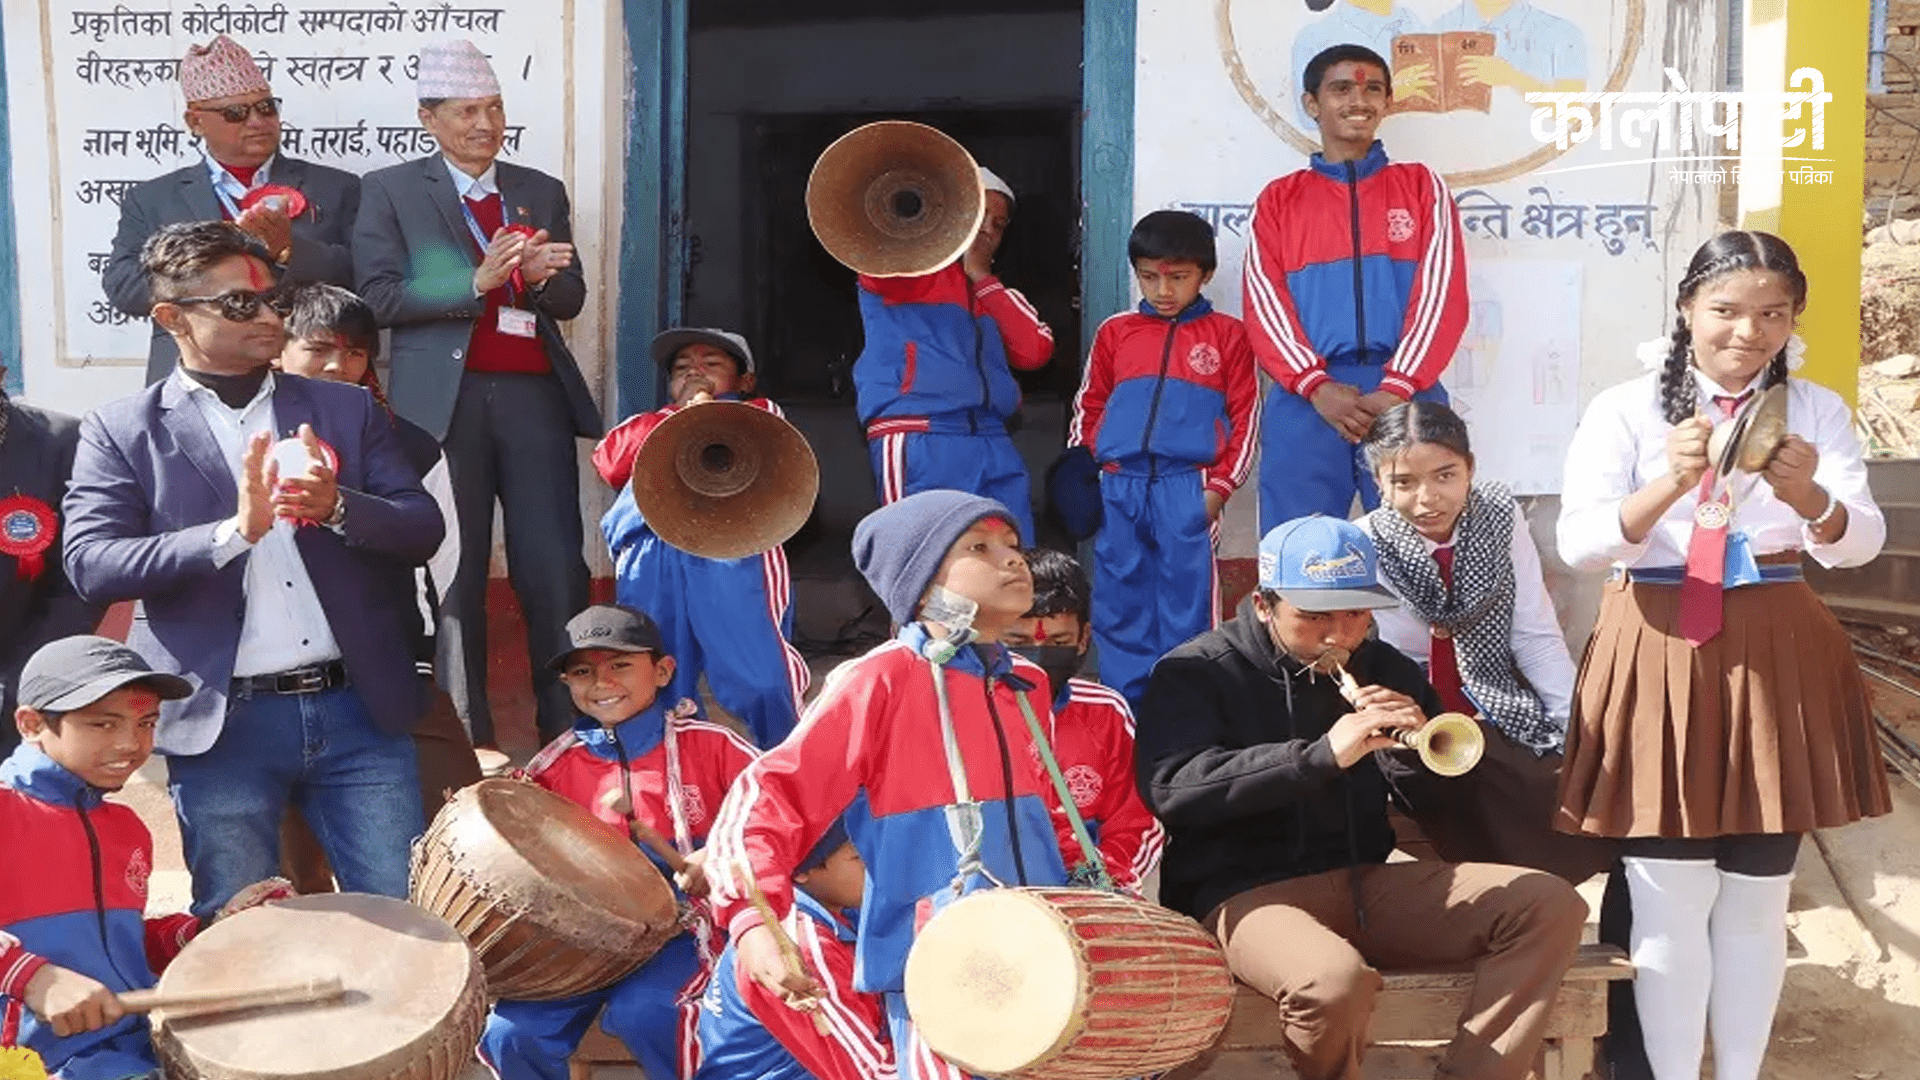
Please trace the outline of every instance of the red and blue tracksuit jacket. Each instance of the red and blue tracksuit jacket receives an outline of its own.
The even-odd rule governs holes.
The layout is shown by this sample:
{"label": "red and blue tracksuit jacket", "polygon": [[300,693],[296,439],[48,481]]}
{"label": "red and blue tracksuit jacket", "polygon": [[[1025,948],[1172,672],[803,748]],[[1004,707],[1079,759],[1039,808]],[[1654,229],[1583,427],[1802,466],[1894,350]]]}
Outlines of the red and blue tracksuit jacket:
{"label": "red and blue tracksuit jacket", "polygon": [[[1116,886],[1138,896],[1142,881],[1157,868],[1165,843],[1165,831],[1140,798],[1135,779],[1135,723],[1129,706],[1118,691],[1090,680],[1072,677],[1055,697],[1047,736],[1076,808],[1085,823]],[[1049,805],[1057,805],[1057,794],[1049,784]]]}
{"label": "red and blue tracksuit jacket", "polygon": [[1384,365],[1378,386],[1407,399],[1435,384],[1455,351],[1468,322],[1467,272],[1457,211],[1444,181],[1431,168],[1415,163],[1390,163],[1378,140],[1363,160],[1331,164],[1316,153],[1309,167],[1270,182],[1255,203],[1245,274],[1244,313],[1251,344],[1262,368],[1283,388],[1305,399],[1329,377],[1328,366]]}
{"label": "red and blue tracksuit jacket", "polygon": [[1168,651],[1217,623],[1214,520],[1206,513],[1205,492],[1229,498],[1245,479],[1253,461],[1259,412],[1258,376],[1243,324],[1199,298],[1173,318],[1160,317],[1143,301],[1139,311],[1112,316],[1098,330],[1075,406],[1067,444],[1088,447],[1101,467],[1102,524],[1094,539],[1092,628],[1100,651],[1102,680],[1135,702],[1143,694],[1152,665]]}
{"label": "red and blue tracksuit jacket", "polygon": [[[791,872],[834,820],[843,815],[848,832],[868,868],[859,928],[854,987],[866,993],[900,993],[908,951],[918,927],[951,898],[960,856],[948,811],[957,800],[945,753],[929,646],[939,646],[917,622],[902,628],[897,638],[836,669],[794,733],[749,766],[734,785],[710,840],[709,867],[750,867],[775,915],[784,919],[794,904]],[[1068,879],[1061,852],[1073,843],[1066,820],[1050,811],[1043,775],[1016,695],[1023,695],[1043,726],[1049,715],[1044,671],[997,645],[963,649],[936,670],[946,689],[965,780],[979,813],[982,861],[987,872],[1007,885],[1061,885]],[[714,874],[715,913],[735,939],[761,921],[737,880]],[[964,883],[968,892],[989,884],[975,873]]]}
{"label": "red and blue tracksuit jacket", "polygon": [[[524,774],[530,781],[588,809],[596,818],[623,837],[629,836],[626,819],[608,804],[609,792],[631,792],[632,815],[667,839],[683,843],[688,852],[703,847],[728,788],[759,752],[728,727],[695,718],[687,701],[668,712],[659,697],[648,709],[609,728],[589,718],[578,718],[573,728],[548,744],[529,762]],[[671,872],[650,849],[642,849],[671,881]],[[682,817],[677,823],[674,808],[676,800]]]}
{"label": "red and blue tracksuit jacket", "polygon": [[[527,766],[526,778],[588,809],[595,818],[624,837],[629,835],[625,816],[612,809],[607,793],[631,791],[632,815],[689,853],[704,841],[725,791],[756,751],[728,729],[693,718],[686,702],[669,714],[658,703],[609,729],[585,718],[541,751]],[[675,937],[643,965],[608,987],[564,999],[540,1001],[497,1000],[479,1044],[481,1057],[501,1080],[559,1080],[567,1075],[567,1062],[594,1016],[601,1015],[603,1027],[627,1045],[649,1076],[689,1077],[698,1065],[697,1003],[722,942],[703,903],[694,902],[691,937]],[[642,846],[643,853],[660,865],[657,855]]]}
{"label": "red and blue tracksuit jacket", "polygon": [[735,950],[730,946],[721,954],[700,1005],[698,1034],[702,1067],[694,1080],[892,1080],[897,1075],[884,1006],[880,997],[853,989],[856,936],[853,923],[801,890],[794,893],[794,906],[782,923],[810,971],[825,988],[818,1013],[827,1020],[823,1034],[808,1013],[794,1009],[735,966]]}
{"label": "red and blue tracksuit jacket", "polygon": [[[726,560],[701,557],[664,543],[645,522],[628,483],[640,446],[659,424],[685,406],[673,405],[623,421],[598,444],[592,456],[596,470],[618,494],[600,524],[614,561],[616,602],[645,611],[659,624],[677,669],[661,696],[669,701],[699,700],[698,685],[703,673],[719,705],[744,722],[760,745],[772,746],[796,725],[810,677],[804,658],[790,643],[793,620],[790,567],[780,545],[758,555]],[[762,397],[745,403],[782,417],[779,406]]]}
{"label": "red and blue tracksuit jacket", "polygon": [[105,1029],[62,1038],[23,1005],[27,982],[48,963],[91,977],[117,993],[153,986],[157,974],[201,928],[199,920],[185,913],[148,920],[143,915],[154,860],[149,832],[132,809],[103,801],[104,791],[91,787],[30,743],[19,746],[0,766],[0,1046],[25,1046],[35,1051],[56,1080],[111,1080],[157,1070],[145,1016],[129,1015]]}
{"label": "red and blue tracksuit jacket", "polygon": [[1147,473],[1174,467],[1199,467],[1204,473],[1204,487],[1227,499],[1245,480],[1253,458],[1259,394],[1254,356],[1241,320],[1216,312],[1203,296],[1172,318],[1161,317],[1143,300],[1138,311],[1111,316],[1098,330],[1075,403],[1066,445],[1088,447],[1106,471]]}
{"label": "red and blue tracksuit jacket", "polygon": [[1053,353],[1053,334],[1023,295],[990,276],[973,284],[958,262],[923,276],[879,278],[862,275],[858,280],[858,295],[866,341],[853,369],[859,416],[871,439],[908,430],[973,434],[983,418],[997,418],[1003,424],[1020,406],[1020,390],[1008,367],[1030,370],[1044,366]]}

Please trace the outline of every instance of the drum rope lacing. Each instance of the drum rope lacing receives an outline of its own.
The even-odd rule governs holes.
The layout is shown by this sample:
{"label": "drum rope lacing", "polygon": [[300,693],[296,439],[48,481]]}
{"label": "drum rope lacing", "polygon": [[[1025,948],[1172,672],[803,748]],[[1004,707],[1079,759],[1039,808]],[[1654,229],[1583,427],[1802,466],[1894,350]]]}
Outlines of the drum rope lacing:
{"label": "drum rope lacing", "polygon": [[[975,872],[999,888],[1007,886],[987,870],[981,857],[983,825],[980,804],[972,798],[959,748],[940,660],[927,658],[936,693],[944,754],[953,784],[956,803],[945,807],[949,833],[960,859],[951,887],[956,895],[964,893],[964,881]],[[1072,870],[1073,883],[1109,891],[1116,888],[1102,856],[1091,838],[1028,697],[1015,686],[1015,696],[1037,750],[1059,798],[1084,857]],[[1018,827],[1010,818],[1008,829]]]}

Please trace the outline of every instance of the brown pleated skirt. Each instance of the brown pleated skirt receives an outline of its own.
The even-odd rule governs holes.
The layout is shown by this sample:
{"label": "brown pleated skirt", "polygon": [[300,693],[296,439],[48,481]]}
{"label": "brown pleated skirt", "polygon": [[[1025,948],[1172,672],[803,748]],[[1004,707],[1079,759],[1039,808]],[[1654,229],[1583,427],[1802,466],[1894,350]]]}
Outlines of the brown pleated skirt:
{"label": "brown pleated skirt", "polygon": [[1810,587],[1800,582],[1754,585],[1726,591],[1723,632],[1697,650],[1677,634],[1678,587],[1613,579],[1605,586],[1599,619],[1582,661],[1567,739],[1555,825],[1562,832],[1613,837],[1707,837],[1736,834],[1802,832],[1890,812],[1890,800],[1865,688],[1847,635]]}

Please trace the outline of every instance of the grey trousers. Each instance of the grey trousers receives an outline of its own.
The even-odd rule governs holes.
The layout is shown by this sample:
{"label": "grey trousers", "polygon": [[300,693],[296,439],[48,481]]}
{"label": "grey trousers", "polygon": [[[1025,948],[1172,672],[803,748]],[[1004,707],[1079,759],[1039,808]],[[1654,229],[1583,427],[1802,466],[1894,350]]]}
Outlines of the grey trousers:
{"label": "grey trousers", "polygon": [[542,743],[570,727],[574,713],[567,691],[546,664],[566,647],[565,622],[588,605],[589,575],[583,556],[575,435],[563,389],[552,375],[464,373],[444,446],[461,529],[461,560],[440,615],[438,670],[476,746],[498,743],[487,696],[487,584],[496,500],[503,515],[508,575],[526,621],[526,643]]}

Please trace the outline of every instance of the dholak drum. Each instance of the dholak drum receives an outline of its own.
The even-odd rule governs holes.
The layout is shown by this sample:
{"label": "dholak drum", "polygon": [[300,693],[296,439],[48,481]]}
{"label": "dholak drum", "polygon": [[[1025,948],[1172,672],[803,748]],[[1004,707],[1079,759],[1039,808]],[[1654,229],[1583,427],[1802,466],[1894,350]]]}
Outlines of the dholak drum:
{"label": "dholak drum", "polygon": [[1215,1042],[1229,1017],[1235,986],[1220,947],[1196,922],[1180,914],[1127,897],[1087,889],[1013,888],[976,892],[954,902],[928,922],[912,945],[904,975],[909,1014],[926,1044],[941,1057],[974,1074],[1025,1080],[1114,1080],[1159,1072],[1189,1061]]}
{"label": "dholak drum", "polygon": [[332,977],[342,980],[346,995],[324,1004],[263,1007],[201,1016],[170,1016],[166,1010],[156,1011],[154,1043],[171,1080],[385,1080],[454,1080],[471,1060],[487,1013],[483,970],[465,941],[446,922],[402,900],[358,893],[303,896],[238,913],[197,936],[166,969],[157,986],[162,993],[222,991]]}
{"label": "dholak drum", "polygon": [[677,904],[670,886],[645,856],[580,806],[532,784],[516,780],[488,778],[459,791],[438,814],[414,850],[410,891],[413,902],[449,921],[468,940],[486,968],[489,991],[499,998],[548,1001],[605,987],[641,965],[679,932]]}

